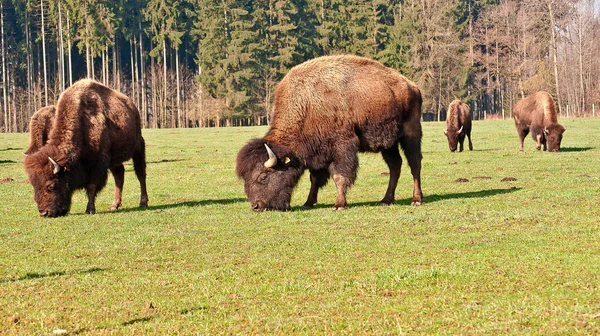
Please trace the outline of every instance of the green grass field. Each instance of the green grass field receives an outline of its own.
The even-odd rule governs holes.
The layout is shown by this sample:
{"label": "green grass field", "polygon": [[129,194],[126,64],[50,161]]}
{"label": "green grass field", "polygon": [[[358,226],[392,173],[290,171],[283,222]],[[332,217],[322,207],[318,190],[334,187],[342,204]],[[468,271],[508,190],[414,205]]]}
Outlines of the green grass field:
{"label": "green grass field", "polygon": [[[40,218],[22,164],[28,134],[0,134],[0,334],[47,335],[60,328],[71,335],[106,334],[286,334],[600,334],[600,119],[560,119],[567,129],[560,153],[537,152],[530,137],[525,144],[526,154],[520,153],[513,121],[475,121],[473,127],[474,152],[449,153],[442,123],[424,123],[422,183],[425,201],[421,207],[411,207],[412,178],[405,162],[393,206],[377,207],[387,185],[386,167],[379,154],[361,154],[358,180],[348,195],[349,210],[334,212],[335,188],[331,180],[321,193],[316,209],[301,211],[310,187],[306,173],[292,196],[292,212],[252,212],[243,192],[243,184],[235,175],[235,157],[247,139],[264,135],[266,128],[143,130],[147,145],[149,209],[138,209],[139,185],[128,161],[122,210],[109,213],[114,183],[111,178],[96,202],[98,215],[85,215],[85,192],[75,193],[69,216],[55,219]],[[455,182],[462,177],[470,182]]]}

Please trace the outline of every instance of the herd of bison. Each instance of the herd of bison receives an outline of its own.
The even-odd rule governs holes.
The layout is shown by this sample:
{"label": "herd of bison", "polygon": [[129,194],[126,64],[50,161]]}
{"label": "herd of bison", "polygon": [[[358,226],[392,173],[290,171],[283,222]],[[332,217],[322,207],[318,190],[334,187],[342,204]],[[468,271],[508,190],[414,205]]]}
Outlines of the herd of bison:
{"label": "herd of bison", "polygon": [[[423,197],[420,178],[421,168],[421,115],[422,95],[417,85],[396,71],[370,59],[348,55],[317,57],[292,68],[275,89],[270,128],[263,138],[250,140],[239,152],[236,163],[236,173],[244,182],[245,192],[253,210],[289,210],[292,191],[306,169],[310,174],[310,191],[304,207],[311,208],[317,203],[318,192],[332,176],[337,190],[334,210],[347,208],[346,192],[356,179],[358,164],[358,152],[380,152],[389,168],[389,183],[380,205],[393,204],[402,161],[398,144],[402,148],[413,176],[413,190],[412,205],[419,206]],[[30,124],[30,145],[25,154],[24,166],[33,189],[40,216],[53,217],[65,215],[69,212],[73,191],[84,188],[88,198],[86,213],[95,213],[95,198],[105,185],[110,169],[115,181],[114,200],[109,210],[119,210],[125,171],[123,163],[132,158],[135,172],[141,186],[140,207],[147,207],[145,146],[141,130],[140,114],[130,98],[90,79],[82,79],[61,93],[56,106],[43,107],[32,116]],[[513,110],[521,151],[525,137],[530,132],[539,150],[559,151],[564,128],[557,123],[556,109],[551,94],[538,92],[516,103]],[[468,105],[456,99],[449,105],[445,132],[450,151],[462,151],[466,135],[471,151],[471,115]]]}

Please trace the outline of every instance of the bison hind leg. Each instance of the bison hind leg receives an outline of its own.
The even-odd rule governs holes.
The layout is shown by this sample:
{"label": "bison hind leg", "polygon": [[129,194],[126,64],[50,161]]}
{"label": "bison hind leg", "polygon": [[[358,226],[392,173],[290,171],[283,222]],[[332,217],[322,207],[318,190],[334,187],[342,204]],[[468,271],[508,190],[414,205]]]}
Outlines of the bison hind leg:
{"label": "bison hind leg", "polygon": [[124,183],[124,179],[125,169],[123,164],[119,164],[119,165],[110,169],[114,179],[115,183],[114,199],[112,204],[109,208],[109,211],[117,211],[121,205],[122,197],[122,192]]}
{"label": "bison hind leg", "polygon": [[395,192],[397,185],[398,180],[400,176],[402,161],[399,150],[397,145],[387,149],[386,149],[381,152],[384,160],[388,166],[390,172],[389,177],[388,187],[383,199],[380,201],[380,205],[388,206],[392,204],[395,200]]}
{"label": "bison hind leg", "polygon": [[405,137],[400,140],[400,143],[404,152],[413,177],[413,195],[411,205],[415,206],[419,206],[422,204],[422,200],[423,196],[421,186],[421,178],[420,178],[422,162],[421,141],[421,136],[409,138]]}
{"label": "bison hind leg", "polygon": [[140,207],[148,207],[148,197],[146,183],[146,169],[145,146],[144,138],[140,138],[140,145],[138,149],[134,152],[132,158],[135,172],[140,184]]}

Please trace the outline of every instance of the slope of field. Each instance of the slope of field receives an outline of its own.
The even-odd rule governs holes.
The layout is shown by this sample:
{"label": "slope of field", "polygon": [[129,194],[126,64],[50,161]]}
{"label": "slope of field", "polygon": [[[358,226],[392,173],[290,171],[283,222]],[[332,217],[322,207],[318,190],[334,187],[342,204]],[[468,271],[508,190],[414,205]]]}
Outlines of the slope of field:
{"label": "slope of field", "polygon": [[249,138],[262,136],[267,128],[143,130],[147,145],[149,209],[138,209],[139,189],[131,164],[127,162],[123,206],[117,214],[106,211],[112,202],[113,176],[95,203],[99,214],[85,215],[85,192],[75,192],[70,215],[54,219],[40,218],[22,164],[28,134],[0,134],[0,334],[49,334],[58,329],[72,334],[404,334],[600,334],[600,119],[563,119],[559,121],[567,128],[560,153],[537,152],[530,137],[525,143],[526,154],[519,153],[517,137],[512,121],[476,121],[473,125],[474,152],[450,153],[443,133],[444,123],[424,123],[422,184],[424,194],[423,207],[411,207],[412,178],[405,162],[393,206],[377,207],[387,185],[386,167],[379,154],[361,154],[358,180],[348,194],[349,210],[332,212],[336,192],[332,181],[321,191],[318,207],[309,211],[300,210],[310,187],[305,174],[292,197],[292,212],[252,212],[243,192],[243,184],[235,175],[235,155]]}

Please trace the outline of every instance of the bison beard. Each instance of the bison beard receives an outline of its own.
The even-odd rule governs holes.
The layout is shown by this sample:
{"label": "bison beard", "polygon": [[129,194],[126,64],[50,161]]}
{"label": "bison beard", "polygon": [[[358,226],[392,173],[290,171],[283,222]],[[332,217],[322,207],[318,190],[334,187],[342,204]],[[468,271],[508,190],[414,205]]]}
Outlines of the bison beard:
{"label": "bison beard", "polygon": [[277,86],[274,98],[271,126],[264,138],[252,140],[239,151],[236,164],[237,175],[244,180],[246,194],[254,211],[266,209],[289,211],[293,189],[306,169],[310,172],[311,189],[304,207],[311,208],[316,203],[319,189],[323,187],[331,175],[337,188],[337,196],[334,209],[343,209],[347,206],[346,193],[355,180],[358,167],[357,152],[381,152],[390,170],[390,177],[386,193],[380,203],[385,206],[393,203],[402,160],[399,152],[398,143],[403,148],[413,176],[413,205],[421,205],[422,193],[420,183],[422,130],[420,125],[422,99],[418,87],[397,72],[375,61],[360,57],[346,55],[321,57],[294,67]]}
{"label": "bison beard", "polygon": [[62,93],[56,106],[55,120],[49,132],[47,143],[25,158],[24,166],[34,190],[34,198],[41,216],[53,217],[65,215],[69,212],[73,192],[78,189],[85,189],[88,197],[87,213],[95,213],[95,196],[105,186],[109,168],[115,178],[115,188],[114,201],[109,210],[116,210],[120,207],[124,177],[124,161],[133,159],[134,169],[140,184],[141,193],[140,206],[146,207],[148,202],[146,189],[145,150],[144,140],[141,135],[141,124],[138,110],[129,98],[98,83],[91,80],[80,80]]}

